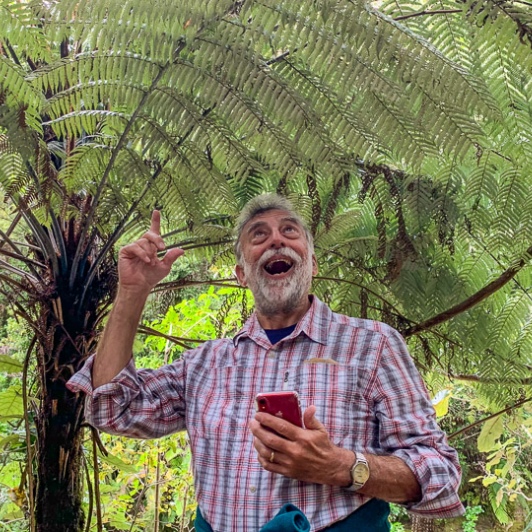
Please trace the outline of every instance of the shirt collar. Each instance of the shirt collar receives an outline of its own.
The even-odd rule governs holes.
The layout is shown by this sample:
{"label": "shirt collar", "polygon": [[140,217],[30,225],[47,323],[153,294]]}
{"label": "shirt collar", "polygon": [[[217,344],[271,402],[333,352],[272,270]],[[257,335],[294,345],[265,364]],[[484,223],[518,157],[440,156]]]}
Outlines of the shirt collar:
{"label": "shirt collar", "polygon": [[[332,318],[332,312],[328,306],[322,302],[314,295],[310,295],[311,305],[307,312],[299,322],[293,332],[289,337],[296,337],[302,332],[306,334],[311,340],[324,345],[328,345],[328,337],[329,325]],[[255,311],[246,322],[242,328],[235,336],[233,341],[236,348],[240,339],[246,337],[250,338],[260,345],[266,343],[269,347],[269,342],[265,333],[257,318]]]}

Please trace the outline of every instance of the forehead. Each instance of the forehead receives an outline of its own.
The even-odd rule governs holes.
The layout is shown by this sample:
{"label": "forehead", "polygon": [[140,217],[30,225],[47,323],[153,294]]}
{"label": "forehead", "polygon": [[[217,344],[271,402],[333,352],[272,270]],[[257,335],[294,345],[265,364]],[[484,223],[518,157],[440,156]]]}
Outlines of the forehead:
{"label": "forehead", "polygon": [[290,222],[300,227],[301,227],[301,223],[295,218],[293,214],[284,210],[274,209],[256,215],[245,224],[243,228],[244,235],[258,226],[265,225],[277,226],[284,223]]}

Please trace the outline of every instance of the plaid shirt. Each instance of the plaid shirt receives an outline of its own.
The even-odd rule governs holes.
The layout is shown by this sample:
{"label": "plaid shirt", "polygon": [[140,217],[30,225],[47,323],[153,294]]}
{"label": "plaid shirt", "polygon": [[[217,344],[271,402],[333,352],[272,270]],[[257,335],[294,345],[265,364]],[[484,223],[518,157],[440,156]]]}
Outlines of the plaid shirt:
{"label": "plaid shirt", "polygon": [[255,532],[275,515],[284,503],[291,502],[300,508],[309,519],[314,532],[348,516],[369,499],[360,494],[338,487],[301,482],[262,470],[257,459],[248,425],[255,412],[254,397],[260,391],[297,390],[303,408],[315,404],[317,418],[325,425],[333,442],[341,447],[373,454],[398,456],[410,467],[421,485],[423,496],[420,502],[408,505],[410,510],[429,517],[453,517],[464,513],[457,492],[460,480],[460,468],[455,450],[448,446],[445,436],[435,422],[435,414],[425,387],[399,333],[383,323],[349,317],[334,313],[314,296],[311,307],[290,335],[272,346],[254,314],[235,338],[210,341],[186,353],[180,360],[156,370],[136,370],[132,361],[112,381],[93,390],[91,383],[92,357],[68,383],[69,389],[87,393],[85,415],[88,422],[103,431],[140,438],[153,438],[186,429],[190,437],[197,500],[205,518],[217,532]]}

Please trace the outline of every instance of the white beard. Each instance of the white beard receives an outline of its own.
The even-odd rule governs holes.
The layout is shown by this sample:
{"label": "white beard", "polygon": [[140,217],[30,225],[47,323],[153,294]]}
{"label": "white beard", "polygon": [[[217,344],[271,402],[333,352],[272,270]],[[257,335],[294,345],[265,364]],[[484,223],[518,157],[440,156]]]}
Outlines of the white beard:
{"label": "white beard", "polygon": [[[243,270],[249,286],[254,296],[257,310],[265,316],[273,316],[281,314],[288,314],[295,310],[301,303],[302,299],[308,294],[311,286],[313,274],[313,264],[311,252],[302,258],[290,248],[267,250],[255,265],[251,266],[243,259],[242,264]],[[293,265],[288,276],[280,280],[270,277],[266,277],[263,267],[273,256],[284,256],[292,260]]]}

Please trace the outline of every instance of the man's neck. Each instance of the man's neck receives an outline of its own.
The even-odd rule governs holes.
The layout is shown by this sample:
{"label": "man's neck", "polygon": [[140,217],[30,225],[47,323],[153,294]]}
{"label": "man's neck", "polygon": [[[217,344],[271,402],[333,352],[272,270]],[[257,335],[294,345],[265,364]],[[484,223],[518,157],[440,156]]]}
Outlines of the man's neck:
{"label": "man's neck", "polygon": [[311,305],[310,297],[306,296],[305,297],[298,306],[294,310],[287,313],[283,312],[276,313],[275,315],[268,315],[261,313],[260,309],[256,308],[256,314],[260,325],[265,329],[281,329],[295,324],[299,322],[309,309]]}

